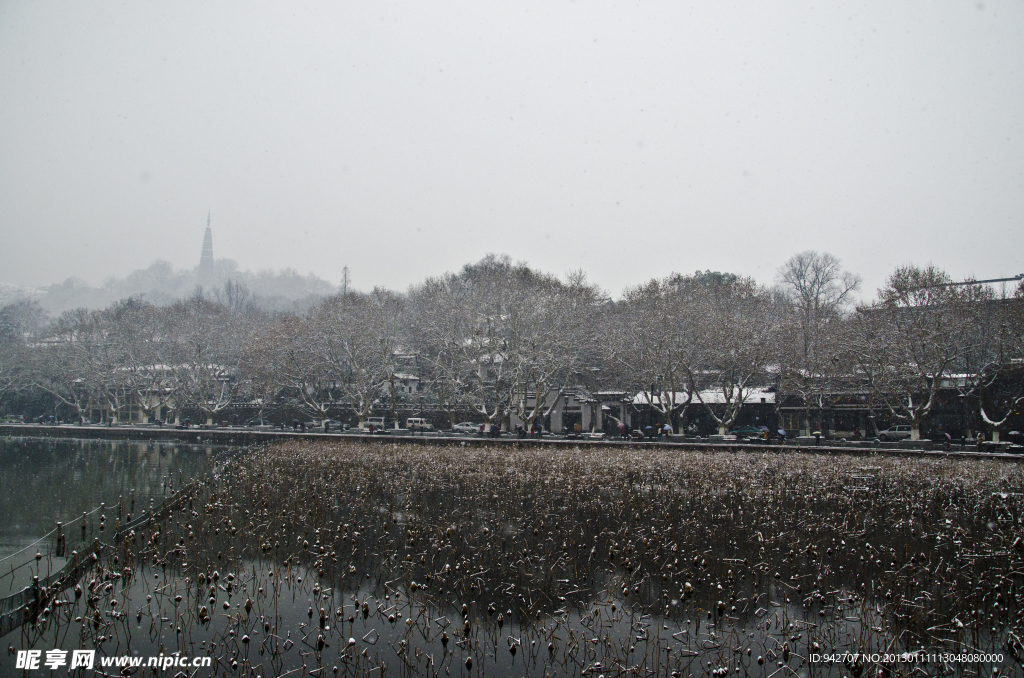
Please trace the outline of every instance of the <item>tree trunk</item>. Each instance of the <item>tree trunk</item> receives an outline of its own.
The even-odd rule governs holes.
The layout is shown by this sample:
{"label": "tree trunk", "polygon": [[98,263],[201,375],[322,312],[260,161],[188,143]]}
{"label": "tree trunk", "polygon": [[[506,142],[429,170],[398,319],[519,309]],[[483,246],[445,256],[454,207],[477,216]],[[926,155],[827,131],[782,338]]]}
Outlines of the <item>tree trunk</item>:
{"label": "tree trunk", "polygon": [[719,435],[723,435],[723,436],[728,434],[728,428],[724,423],[720,423],[718,429],[719,427]]}
{"label": "tree trunk", "polygon": [[993,429],[992,436],[992,443],[996,443],[1000,442],[1000,433],[998,429]]}
{"label": "tree trunk", "polygon": [[920,423],[915,421],[911,425],[911,440],[916,441],[920,440]]}

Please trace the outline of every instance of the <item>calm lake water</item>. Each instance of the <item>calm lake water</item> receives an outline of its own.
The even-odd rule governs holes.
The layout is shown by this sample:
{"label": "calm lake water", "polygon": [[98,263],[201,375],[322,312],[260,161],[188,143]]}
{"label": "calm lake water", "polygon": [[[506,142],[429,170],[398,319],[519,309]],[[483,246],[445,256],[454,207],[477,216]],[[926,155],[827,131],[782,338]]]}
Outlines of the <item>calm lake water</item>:
{"label": "calm lake water", "polygon": [[[208,667],[156,671],[156,675],[333,676],[597,676],[628,675],[815,676],[943,674],[1012,673],[1020,668],[1007,651],[1019,609],[1013,536],[1021,531],[1020,472],[1015,466],[936,462],[748,454],[662,454],[613,451],[414,448],[375,443],[320,445],[296,443],[256,451],[151,443],[0,439],[0,538],[7,557],[64,522],[75,537],[85,511],[89,535],[111,545],[75,588],[59,593],[35,622],[5,636],[14,653],[0,659],[0,675],[46,675],[15,668],[17,650],[94,650],[97,667],[72,675],[118,675],[120,667],[99,667],[100,660],[173,654],[210,660]],[[49,541],[0,562],[0,595],[63,565]],[[117,521],[128,522],[194,480],[202,482],[168,515],[113,539]],[[983,659],[945,664],[884,661],[885,651],[963,651],[981,651]],[[812,653],[880,653],[855,665],[810,660]],[[29,562],[4,578],[5,568]]]}
{"label": "calm lake water", "polygon": [[[28,584],[33,574],[23,568],[15,572],[15,567],[38,552],[44,557],[34,571],[43,576],[63,565],[66,559],[55,556],[52,540],[36,545],[36,541],[55,530],[58,520],[67,526],[104,504],[111,509],[112,525],[116,517],[118,501],[123,503],[122,519],[132,510],[140,511],[161,500],[185,481],[203,477],[213,469],[218,454],[225,455],[226,448],[168,443],[34,438],[0,438],[0,594],[6,594]],[[82,535],[69,528],[69,539]]]}
{"label": "calm lake water", "polygon": [[9,555],[9,549],[39,537],[53,530],[58,520],[67,523],[104,503],[112,507],[121,499],[130,502],[133,497],[138,505],[148,505],[151,498],[159,501],[166,493],[186,480],[202,477],[212,470],[217,453],[224,448],[166,443],[122,441],[0,438],[0,558]]}

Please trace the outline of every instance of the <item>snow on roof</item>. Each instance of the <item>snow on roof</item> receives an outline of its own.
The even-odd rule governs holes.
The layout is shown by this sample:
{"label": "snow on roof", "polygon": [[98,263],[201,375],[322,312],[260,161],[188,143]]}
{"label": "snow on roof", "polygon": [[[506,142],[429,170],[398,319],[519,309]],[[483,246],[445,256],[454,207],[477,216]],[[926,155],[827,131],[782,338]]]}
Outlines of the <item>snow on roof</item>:
{"label": "snow on roof", "polygon": [[[663,397],[667,403],[671,399],[666,392],[656,395],[652,395],[645,391],[641,391],[634,396],[633,401],[633,405],[646,405],[650,404],[661,405]],[[678,405],[686,402],[687,396],[686,392],[675,392],[674,403]],[[696,396],[694,400],[696,403]]]}
{"label": "snow on roof", "polygon": [[[766,403],[775,404],[775,393],[764,389],[752,389],[745,392],[744,397],[744,403]],[[700,392],[699,396],[695,393],[693,399],[694,404],[702,401],[706,404],[725,404],[724,393],[719,389],[708,389]],[[633,399],[633,405],[638,406],[654,403],[658,405],[662,403],[660,395],[655,395],[648,399],[648,392],[640,391]],[[687,396],[685,392],[676,392],[674,402],[678,405],[686,402]]]}
{"label": "snow on roof", "polygon": [[[750,389],[744,395],[744,403],[775,403],[775,393],[764,389]],[[725,400],[724,395],[721,389],[708,389],[700,393],[701,398],[705,404],[724,404]]]}

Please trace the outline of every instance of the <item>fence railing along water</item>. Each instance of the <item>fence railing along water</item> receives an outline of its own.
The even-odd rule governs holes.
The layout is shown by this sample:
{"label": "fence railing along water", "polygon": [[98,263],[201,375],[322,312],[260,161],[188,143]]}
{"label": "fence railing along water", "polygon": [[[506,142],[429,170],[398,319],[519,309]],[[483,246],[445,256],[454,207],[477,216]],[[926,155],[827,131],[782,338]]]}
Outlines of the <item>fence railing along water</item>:
{"label": "fence railing along water", "polygon": [[[77,584],[103,553],[120,551],[123,555],[126,550],[122,535],[142,527],[149,526],[164,519],[193,495],[196,485],[191,484],[164,498],[156,507],[150,499],[150,506],[133,519],[134,497],[131,498],[127,510],[123,501],[109,508],[116,513],[111,531],[107,532],[106,505],[102,504],[67,526],[59,522],[53,530],[28,546],[0,560],[0,591],[13,589],[19,578],[30,577],[31,583],[16,591],[0,598],[0,637],[49,614],[48,605],[56,601],[59,594]],[[101,539],[107,533],[113,538],[108,542]],[[69,535],[72,539],[80,533],[80,538],[69,543]],[[25,558],[34,548],[35,554]]]}

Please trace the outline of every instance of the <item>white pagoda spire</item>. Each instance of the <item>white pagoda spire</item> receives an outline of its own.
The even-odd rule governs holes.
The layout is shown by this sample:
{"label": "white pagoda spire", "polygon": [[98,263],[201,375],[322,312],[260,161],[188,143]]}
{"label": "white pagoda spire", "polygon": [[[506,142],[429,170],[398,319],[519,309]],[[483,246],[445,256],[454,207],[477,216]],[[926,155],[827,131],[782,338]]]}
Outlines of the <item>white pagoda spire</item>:
{"label": "white pagoda spire", "polygon": [[214,264],[212,242],[212,232],[210,222],[210,214],[208,211],[208,220],[204,238],[203,245],[199,267],[201,273],[206,274],[212,273]]}

